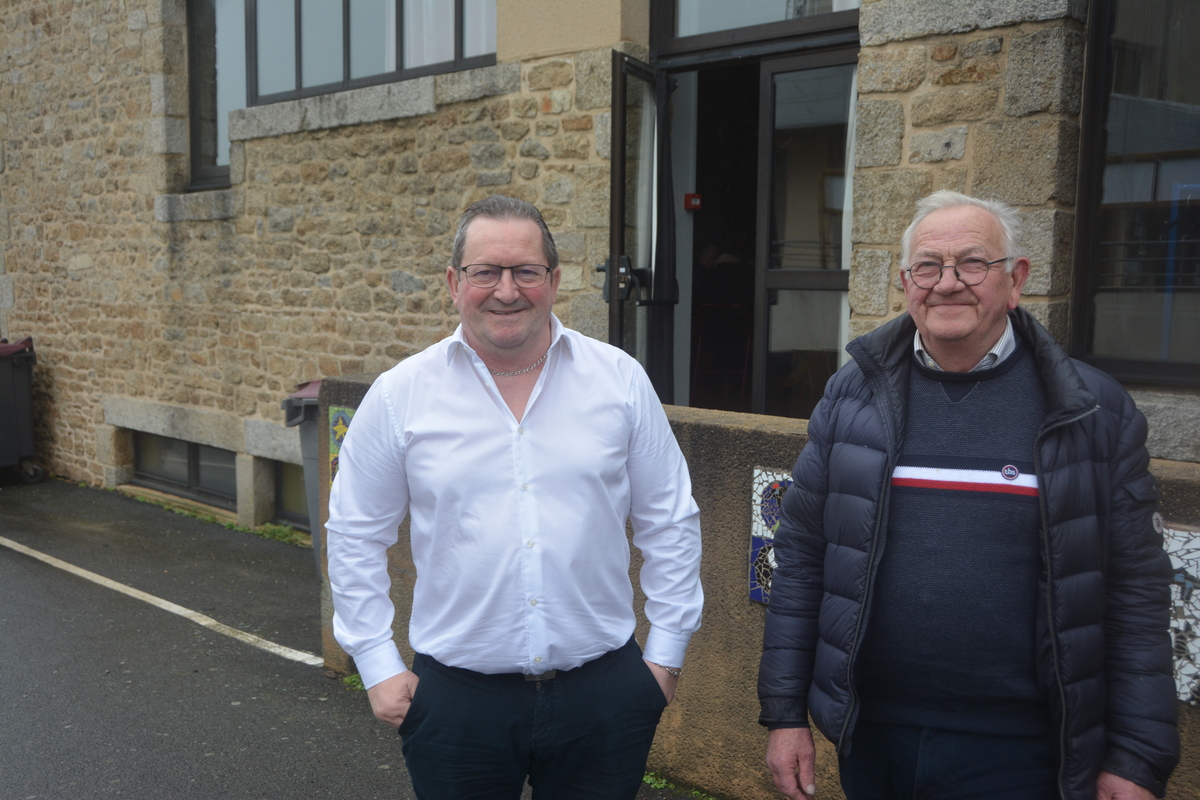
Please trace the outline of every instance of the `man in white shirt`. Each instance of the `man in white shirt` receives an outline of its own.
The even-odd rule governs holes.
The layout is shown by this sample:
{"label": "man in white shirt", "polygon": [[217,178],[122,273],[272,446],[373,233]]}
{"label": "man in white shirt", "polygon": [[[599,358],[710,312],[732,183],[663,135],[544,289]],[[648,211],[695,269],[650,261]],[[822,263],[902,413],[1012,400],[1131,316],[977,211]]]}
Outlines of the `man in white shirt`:
{"label": "man in white shirt", "polygon": [[[469,207],[460,222],[446,279],[461,323],[453,335],[382,374],[363,399],[342,446],[330,501],[327,547],[336,639],[355,660],[377,718],[399,728],[408,769],[418,798],[518,798],[527,779],[537,798],[631,798],[636,794],[659,717],[674,693],[689,639],[701,622],[700,530],[687,467],[649,380],[637,362],[618,349],[564,328],[552,312],[560,277],[554,240],[534,205],[494,195]],[[408,637],[417,657],[407,669],[393,641],[386,554],[407,512],[417,577]],[[651,625],[643,654],[632,637],[635,625],[626,520],[644,560],[640,580]]]}

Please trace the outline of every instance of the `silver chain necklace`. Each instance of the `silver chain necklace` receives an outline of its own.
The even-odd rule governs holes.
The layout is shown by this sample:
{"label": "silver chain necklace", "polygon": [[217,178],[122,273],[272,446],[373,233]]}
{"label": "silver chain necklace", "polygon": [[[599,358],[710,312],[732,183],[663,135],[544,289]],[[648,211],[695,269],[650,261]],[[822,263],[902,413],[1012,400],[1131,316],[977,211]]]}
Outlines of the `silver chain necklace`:
{"label": "silver chain necklace", "polygon": [[506,372],[490,369],[487,370],[493,375],[499,377],[508,377],[520,375],[526,373],[535,369],[545,361],[548,355],[548,349],[536,362],[525,368],[516,371]]}

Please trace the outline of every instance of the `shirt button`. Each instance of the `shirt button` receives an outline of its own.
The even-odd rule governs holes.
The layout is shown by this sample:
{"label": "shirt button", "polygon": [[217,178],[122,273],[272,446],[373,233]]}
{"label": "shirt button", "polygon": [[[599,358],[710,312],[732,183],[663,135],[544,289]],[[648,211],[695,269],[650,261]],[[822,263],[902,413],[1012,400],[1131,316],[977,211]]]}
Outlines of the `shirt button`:
{"label": "shirt button", "polygon": [[517,431],[519,435],[523,435],[525,432],[523,428],[524,427],[518,427]]}
{"label": "shirt button", "polygon": [[535,657],[534,662],[537,663],[541,663],[543,659],[541,658],[543,657]]}
{"label": "shirt button", "polygon": [[530,605],[536,607],[538,604],[538,600],[536,599],[531,599],[530,601]]}
{"label": "shirt button", "polygon": [[528,491],[529,487],[529,483],[522,483],[521,487],[523,491]]}
{"label": "shirt button", "polygon": [[527,547],[532,549],[535,545],[534,540],[529,540],[527,543]]}

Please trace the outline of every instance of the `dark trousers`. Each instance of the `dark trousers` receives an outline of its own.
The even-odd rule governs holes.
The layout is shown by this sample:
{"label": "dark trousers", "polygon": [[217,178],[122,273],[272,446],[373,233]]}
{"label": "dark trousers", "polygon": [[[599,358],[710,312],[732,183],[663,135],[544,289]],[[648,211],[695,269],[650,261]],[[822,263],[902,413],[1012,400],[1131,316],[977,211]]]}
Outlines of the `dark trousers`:
{"label": "dark trousers", "polygon": [[535,800],[632,799],[640,787],[650,746],[666,700],[633,639],[626,645],[576,669],[557,672],[553,679],[533,681],[522,675],[487,675],[441,664],[429,656],[417,654],[412,667],[420,679],[408,714],[399,729],[405,760],[417,797],[423,800],[517,800],[528,777]]}
{"label": "dark trousers", "polygon": [[1049,737],[999,736],[865,722],[859,720],[853,732],[849,755],[838,758],[842,786],[848,800],[1039,800],[1057,799],[1057,760],[1053,743]]}

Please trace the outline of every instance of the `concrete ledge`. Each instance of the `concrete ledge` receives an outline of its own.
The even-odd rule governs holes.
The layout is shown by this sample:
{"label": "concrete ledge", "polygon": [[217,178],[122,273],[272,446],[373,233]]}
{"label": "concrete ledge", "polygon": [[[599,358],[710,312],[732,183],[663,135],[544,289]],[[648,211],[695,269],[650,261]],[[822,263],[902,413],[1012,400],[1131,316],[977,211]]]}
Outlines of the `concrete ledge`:
{"label": "concrete ledge", "polygon": [[1196,435],[1200,427],[1200,395],[1185,390],[1167,391],[1127,387],[1137,406],[1147,418],[1149,432],[1147,445],[1152,458],[1186,462],[1200,462],[1200,436]]}
{"label": "concrete ledge", "polygon": [[168,508],[181,510],[191,513],[213,517],[218,523],[237,524],[237,516],[234,512],[199,502],[136,485],[127,484],[118,486],[116,490],[128,496],[152,502]]}
{"label": "concrete ledge", "polygon": [[[436,109],[434,101],[435,79],[431,76],[384,84],[232,111],[229,115],[229,138],[233,142],[415,116],[433,113]],[[474,73],[482,70],[469,70],[465,73]]]}
{"label": "concrete ledge", "polygon": [[298,465],[303,465],[303,460],[298,427],[289,427],[265,420],[250,419],[244,421],[244,452],[250,455]]}
{"label": "concrete ledge", "polygon": [[155,401],[111,396],[103,399],[105,423],[123,428],[175,438],[237,452],[245,452],[244,421],[238,416],[161,403]]}
{"label": "concrete ledge", "polygon": [[1087,0],[961,0],[952,4],[941,0],[878,0],[878,2],[863,3],[860,12],[860,35],[864,47],[922,37],[1006,26],[1025,22],[1049,20],[1069,17],[1084,22],[1087,16]]}
{"label": "concrete ledge", "polygon": [[1200,464],[1194,463],[1151,459],[1150,470],[1156,480],[1160,496],[1160,511],[1168,527],[1200,528]]}

